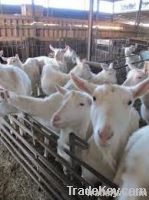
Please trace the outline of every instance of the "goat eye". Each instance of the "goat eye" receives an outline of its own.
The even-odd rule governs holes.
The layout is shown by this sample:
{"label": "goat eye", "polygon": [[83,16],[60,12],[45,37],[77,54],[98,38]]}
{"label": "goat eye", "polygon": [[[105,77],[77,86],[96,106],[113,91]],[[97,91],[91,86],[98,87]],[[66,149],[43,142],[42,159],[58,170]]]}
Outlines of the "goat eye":
{"label": "goat eye", "polygon": [[131,99],[129,102],[128,100],[128,105],[131,105],[132,103]]}
{"label": "goat eye", "polygon": [[93,97],[93,101],[96,101],[96,97],[94,95]]}
{"label": "goat eye", "polygon": [[85,104],[84,103],[80,103],[80,106],[84,106]]}

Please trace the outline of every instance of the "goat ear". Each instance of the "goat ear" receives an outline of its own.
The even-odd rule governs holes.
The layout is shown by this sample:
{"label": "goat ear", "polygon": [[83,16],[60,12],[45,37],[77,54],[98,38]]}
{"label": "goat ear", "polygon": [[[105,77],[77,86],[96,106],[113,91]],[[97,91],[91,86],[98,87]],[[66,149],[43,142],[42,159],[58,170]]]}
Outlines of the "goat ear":
{"label": "goat ear", "polygon": [[17,54],[14,56],[19,59],[19,55]]}
{"label": "goat ear", "polygon": [[50,44],[49,47],[51,51],[55,52],[55,48]]}
{"label": "goat ear", "polygon": [[71,73],[71,78],[73,81],[73,82],[77,88],[86,92],[90,94],[94,94],[93,93],[96,88],[98,86],[92,83],[89,83],[88,81],[81,78],[80,78],[73,73]]}
{"label": "goat ear", "polygon": [[67,44],[63,50],[65,53],[67,50],[71,50],[70,46],[68,45]]}
{"label": "goat ear", "polygon": [[85,59],[84,57],[82,60],[82,63],[86,63],[87,61],[86,57]]}
{"label": "goat ear", "polygon": [[101,64],[101,68],[107,70],[108,69],[108,65],[105,63],[101,63],[100,66]]}
{"label": "goat ear", "polygon": [[135,46],[136,49],[138,47],[138,43],[135,43],[134,47]]}
{"label": "goat ear", "polygon": [[82,59],[82,61],[81,59],[79,63],[77,63],[81,66],[79,67],[82,67],[86,66],[86,59]]}
{"label": "goat ear", "polygon": [[110,69],[114,69],[113,64],[114,63],[110,63],[109,68]]}
{"label": "goat ear", "polygon": [[81,59],[78,57],[76,57],[76,63],[78,66],[81,62]]}
{"label": "goat ear", "polygon": [[149,92],[149,78],[146,79],[140,83],[133,87],[130,87],[131,90],[133,95],[134,99],[136,99],[144,95]]}
{"label": "goat ear", "polygon": [[0,57],[4,56],[3,55],[3,50],[0,50]]}
{"label": "goat ear", "polygon": [[149,61],[145,61],[143,69],[144,73],[148,75],[149,73]]}
{"label": "goat ear", "polygon": [[56,85],[56,90],[62,94],[63,95],[65,95],[68,91],[68,90],[64,88],[59,85]]}

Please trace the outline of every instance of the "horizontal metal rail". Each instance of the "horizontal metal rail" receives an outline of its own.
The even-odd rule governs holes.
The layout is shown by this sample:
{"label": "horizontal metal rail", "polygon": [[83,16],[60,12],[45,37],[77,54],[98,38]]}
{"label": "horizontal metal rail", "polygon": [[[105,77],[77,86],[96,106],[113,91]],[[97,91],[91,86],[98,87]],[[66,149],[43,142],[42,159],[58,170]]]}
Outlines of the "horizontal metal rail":
{"label": "horizontal metal rail", "polygon": [[[55,195],[57,199],[61,199],[61,195],[56,192],[57,189],[61,191],[58,192],[62,192],[64,188],[62,188],[62,186],[59,182],[59,185],[51,175],[50,177],[50,173],[47,173],[44,169],[39,163],[38,160],[37,162],[38,157],[35,158],[30,152],[25,149],[25,147],[21,146],[17,140],[3,127],[2,128],[3,130],[5,135],[2,136],[9,142],[8,141],[7,139],[8,138],[14,143],[17,148],[22,154],[21,158],[34,172],[40,181],[41,182],[43,182],[49,189],[50,187],[51,192]],[[27,157],[28,161],[25,161],[25,157]],[[53,183],[52,184],[52,185],[48,183],[49,182]],[[7,134],[7,138],[6,139],[6,136]],[[69,198],[68,198],[69,200],[71,199]],[[30,161],[30,163],[28,162]],[[43,177],[42,175],[43,173]],[[36,168],[38,169],[35,169]],[[48,181],[45,181],[46,180]]]}
{"label": "horizontal metal rail", "polygon": [[[78,173],[73,166],[73,162],[78,164],[84,167],[96,176],[100,182],[100,183],[105,184],[109,187],[113,187],[118,188],[115,184],[109,181],[90,166],[75,156],[75,152],[74,150],[76,146],[80,148],[80,151],[84,151],[88,148],[88,144],[80,138],[73,134],[74,133],[70,134],[70,151],[63,149],[70,157],[72,161],[72,164],[67,162],[64,158],[57,154],[56,149],[58,134],[46,128],[38,123],[38,122],[28,115],[23,118],[25,123],[23,125],[21,117],[21,122],[13,116],[8,117],[15,125],[10,124],[8,118],[3,119],[1,123],[0,132],[0,141],[3,143],[13,156],[20,164],[34,181],[44,190],[50,195],[49,199],[64,200],[87,200],[96,199],[96,197],[86,196],[79,196],[77,193],[76,196],[69,196],[67,186],[80,187],[87,187],[91,185],[82,177]],[[64,164],[71,176],[68,176],[63,173],[62,167]],[[20,127],[28,136],[21,136],[18,131]],[[44,138],[46,137],[54,147],[44,143]],[[49,155],[46,159],[43,154],[45,147]],[[42,137],[36,137],[37,130]],[[37,143],[35,146],[32,141],[33,137]],[[100,197],[101,200],[108,199],[105,197]],[[30,131],[30,126],[32,126],[33,132]]]}
{"label": "horizontal metal rail", "polygon": [[[87,64],[90,64],[94,66],[95,67],[100,68],[98,67],[102,68],[100,67],[101,63],[104,63],[103,60],[100,64],[100,62],[98,62],[86,61]],[[149,61],[149,59],[145,59],[147,60],[143,60],[131,63],[132,64],[137,64],[142,63],[146,61]],[[124,65],[119,67],[114,67],[115,70],[121,69],[126,67],[129,65],[127,64]],[[113,61],[116,60],[115,58]],[[106,60],[105,62],[107,62]],[[116,64],[117,64],[117,63],[116,62]]]}

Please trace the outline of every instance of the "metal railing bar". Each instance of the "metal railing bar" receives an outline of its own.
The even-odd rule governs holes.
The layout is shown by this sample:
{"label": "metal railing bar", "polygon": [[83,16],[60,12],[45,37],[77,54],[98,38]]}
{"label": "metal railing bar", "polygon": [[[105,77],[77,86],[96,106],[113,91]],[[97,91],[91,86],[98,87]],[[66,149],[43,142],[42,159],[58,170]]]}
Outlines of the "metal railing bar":
{"label": "metal railing bar", "polygon": [[19,134],[18,134],[16,130],[12,128],[10,124],[4,120],[3,121],[5,126],[9,128],[21,142],[35,155],[35,158],[39,153],[28,143],[27,143],[25,139]]}
{"label": "metal railing bar", "polygon": [[36,159],[31,156],[29,152],[26,152],[28,151],[24,149],[22,145],[21,147],[21,143],[20,145],[17,140],[16,141],[14,137],[13,139],[13,137],[3,126],[1,127],[9,139],[14,142],[15,145],[21,150],[25,157],[26,155],[28,158],[34,166],[38,167],[39,171],[42,172],[43,175],[49,180],[53,179],[52,180],[52,182],[55,186],[59,186],[58,185],[60,186],[58,188],[62,190],[60,191],[63,191],[63,187],[62,189],[61,184],[58,184],[56,185],[55,181],[53,177],[49,176],[49,174],[47,174],[47,172],[41,167],[37,161],[38,156]]}
{"label": "metal railing bar", "polygon": [[[67,161],[55,152],[48,148],[47,149],[48,153],[49,153],[54,157],[58,160],[56,161],[58,161],[63,165],[65,165],[70,172],[78,179],[80,180],[78,181],[85,181],[85,184],[89,184],[88,185],[90,184],[77,174]],[[46,146],[46,144],[45,144],[40,141],[37,141],[44,146],[45,148]],[[38,156],[40,156],[39,154]]]}
{"label": "metal railing bar", "polygon": [[[21,122],[16,119],[11,115],[10,114],[10,118],[12,121],[13,122],[17,125],[24,131],[28,134],[34,139],[35,139],[34,136],[29,129],[26,128]],[[21,119],[25,120],[22,118],[21,118]]]}
{"label": "metal railing bar", "polygon": [[89,145],[88,144],[85,140],[82,139],[78,136],[73,133],[71,133],[69,134],[69,138],[70,144],[71,144],[75,142],[77,145],[78,146],[79,146],[83,149],[88,149]]}
{"label": "metal railing bar", "polygon": [[[5,130],[9,136],[13,142],[16,142],[16,138],[15,140],[12,135],[8,132],[8,128],[14,132],[16,136],[25,146],[25,148],[29,149],[29,150],[36,158],[36,160],[27,152],[27,150],[22,149],[23,147],[19,144],[18,148],[26,155],[26,152],[28,158],[35,166],[40,164],[36,161],[37,159],[41,162],[44,167],[38,166],[39,171],[50,181],[52,175],[48,175],[46,171],[46,169],[50,170],[51,173],[59,179],[60,175],[60,172],[57,176],[57,172],[52,169],[51,171],[51,166],[48,166],[48,163],[46,159],[45,158],[46,164],[44,163],[44,159],[36,149],[35,149],[28,143],[26,141],[23,137],[19,135],[15,129],[11,127],[11,126],[7,121],[3,120],[3,122],[6,127],[5,129],[3,126],[3,131]],[[38,141],[44,148],[46,147],[48,151],[51,155],[59,160],[59,162],[64,164],[77,180],[82,181],[80,182],[84,185],[88,185],[89,186],[90,184],[76,173],[67,161],[60,156],[55,152],[54,152],[47,146],[42,141]],[[64,149],[65,152],[76,161],[81,165],[86,168],[94,174],[99,180],[103,182],[107,185],[109,185],[113,187],[117,187],[115,184],[110,182],[110,181],[100,174],[90,166],[86,163],[80,160],[76,157],[70,152],[66,149]],[[76,143],[77,145],[81,146],[86,149],[88,147],[87,143],[80,138],[75,135],[73,135],[73,139],[77,140]],[[65,181],[61,178],[62,181],[65,182],[65,187],[68,182],[65,178]],[[12,117],[18,124],[18,126],[20,126],[20,122],[18,123],[18,121],[13,117]],[[65,188],[61,187],[60,189],[61,191]],[[44,184],[48,184],[46,181]],[[64,195],[64,199],[66,196],[67,195]],[[32,134],[29,135],[32,137]],[[25,129],[29,130],[25,127]],[[38,172],[37,173],[39,176]],[[25,141],[25,145],[24,143]]]}
{"label": "metal railing bar", "polygon": [[84,167],[94,174],[100,181],[113,188],[117,188],[117,185],[112,182],[106,178],[101,174],[98,172],[93,168],[83,161],[78,158],[72,154],[66,149],[64,149],[65,152],[77,162],[82,166]]}
{"label": "metal railing bar", "polygon": [[55,134],[53,135],[54,134],[49,131],[48,133],[48,131],[43,129],[43,128],[40,127],[40,122],[38,125],[33,122],[32,124],[29,120],[28,120],[24,118],[22,119],[30,125],[33,125],[31,126],[39,132],[43,134],[42,135],[51,140],[52,139],[55,143],[55,140],[59,139],[58,138],[58,133],[56,136]]}
{"label": "metal railing bar", "polygon": [[[27,155],[28,159],[34,164],[34,166],[38,167],[39,171],[43,173],[46,178],[48,177],[49,180],[51,180],[51,176],[48,175],[45,169],[44,171],[43,169],[37,161],[29,155],[29,153],[24,149],[22,149],[24,148],[19,145],[21,144],[18,144],[16,140],[15,141],[15,137],[14,139],[13,136],[9,134],[9,132],[3,127],[1,127],[7,136],[8,138],[9,136],[9,139],[13,140],[13,141],[15,144],[16,145],[19,147],[25,156]],[[37,157],[37,159],[42,158],[40,155]],[[68,183],[67,181],[68,184],[64,186],[67,186],[69,184],[70,186],[70,182]],[[81,199],[79,195],[78,199]],[[61,180],[61,181],[65,181],[63,180],[65,179]],[[69,199],[71,200],[72,198],[70,199],[69,197],[68,200]],[[53,179],[52,184],[54,181]],[[58,186],[61,187],[61,185]],[[63,190],[63,189],[64,188],[60,189]],[[51,169],[50,170],[51,172]]]}
{"label": "metal railing bar", "polygon": [[[29,175],[42,190],[46,190],[47,193],[49,193],[49,190],[45,189],[43,185],[39,182],[38,183],[38,179],[32,174],[34,173],[30,171],[19,159],[13,151],[12,147],[11,149],[10,147],[6,142],[4,139],[5,138],[0,137],[0,140],[2,143],[8,150],[11,154],[16,160],[20,165]],[[53,198],[49,197],[49,200],[53,200]]]}
{"label": "metal railing bar", "polygon": [[[48,181],[52,181],[53,186],[55,185],[55,189],[56,188],[61,191],[58,192],[63,192],[63,189],[61,184],[56,182],[57,183],[55,183],[55,179],[46,172],[40,165],[37,161],[37,158],[35,161],[35,158],[31,157],[28,152],[21,148],[21,150],[24,155],[22,158],[24,160],[25,158],[23,157],[27,155],[27,157],[32,163],[32,165],[33,163],[35,167],[38,168],[38,171],[41,172]],[[10,140],[12,139],[11,137],[9,138],[10,134],[6,131],[5,133],[9,139]],[[18,147],[20,148],[18,143],[13,140],[14,144]],[[44,180],[45,181],[43,177],[42,177],[40,173],[40,179]],[[37,173],[35,174],[38,175],[38,173],[39,172],[33,171]],[[33,169],[35,170],[34,167]],[[29,164],[28,162],[27,164]]]}
{"label": "metal railing bar", "polygon": [[43,131],[47,131],[47,133],[51,132],[50,133],[57,136],[58,138],[59,136],[59,134],[49,128],[46,127],[41,124],[39,122],[31,116],[27,114],[26,114],[28,118],[29,116],[29,119],[33,120],[38,126],[40,124],[40,126],[45,130]]}
{"label": "metal railing bar", "polygon": [[[64,164],[73,175],[78,179],[80,180],[78,181],[83,181],[85,185],[86,183],[88,185],[90,184],[77,174],[67,161],[60,156],[56,153],[52,151],[52,150],[47,147],[48,152],[51,154],[52,154],[53,157],[57,158],[60,162],[60,163]],[[40,154],[37,152],[32,146],[32,149],[34,149],[34,154],[36,157],[40,157],[41,158]],[[46,146],[46,145],[40,141],[37,142],[41,143],[45,148]],[[16,137],[20,136],[17,132],[17,134],[18,136]],[[29,144],[26,146],[31,146]],[[26,140],[25,143],[27,143]],[[22,140],[22,137],[21,138]],[[32,153],[32,150],[31,151]]]}
{"label": "metal railing bar", "polygon": [[[60,162],[66,166],[70,172],[74,174],[76,178],[80,179],[78,180],[85,182],[83,181],[87,182],[84,184],[88,184],[88,185],[90,184],[86,181],[75,172],[74,171],[72,167],[70,167],[70,166],[67,162],[66,160],[65,160],[56,153],[54,152],[50,149],[43,143],[40,141],[41,142],[37,141],[44,146],[46,149],[47,147],[47,150],[52,156],[57,158]],[[82,161],[77,158],[65,149],[66,153],[68,153],[68,155],[77,161],[78,161],[78,163],[82,165],[92,172],[94,174],[95,172],[95,175],[99,175],[97,177],[101,180],[105,180],[102,182],[109,184],[108,180],[100,174],[97,174],[99,173],[95,171],[97,170],[95,170]],[[39,157],[39,153],[37,151],[35,155],[37,156],[38,155]]]}
{"label": "metal railing bar", "polygon": [[12,144],[4,134],[3,136],[4,138],[11,147],[15,152],[15,154],[17,154],[20,159],[25,162],[28,167],[32,169],[32,170],[36,175],[36,177],[37,175],[39,179],[39,176],[41,181],[42,179],[42,181],[50,191],[50,193],[51,191],[53,195],[54,194],[57,198],[57,199],[61,200],[61,196],[57,195],[57,192],[56,194],[55,189],[52,189],[50,185],[45,182],[45,181],[37,171],[30,165],[28,163],[21,154],[19,151],[18,153],[18,151]]}

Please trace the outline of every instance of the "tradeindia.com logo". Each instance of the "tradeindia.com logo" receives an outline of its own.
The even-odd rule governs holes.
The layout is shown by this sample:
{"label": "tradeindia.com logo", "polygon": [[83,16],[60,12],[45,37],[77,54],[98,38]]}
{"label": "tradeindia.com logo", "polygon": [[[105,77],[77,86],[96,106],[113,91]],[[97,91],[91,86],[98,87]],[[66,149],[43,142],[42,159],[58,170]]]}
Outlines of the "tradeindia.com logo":
{"label": "tradeindia.com logo", "polygon": [[113,197],[124,196],[135,197],[147,196],[147,190],[144,188],[121,188],[123,189],[117,188],[119,189],[112,188],[108,188],[105,186],[99,186],[98,188],[94,188],[90,186],[86,188],[76,188],[72,186],[67,186],[69,191],[69,195],[77,195],[84,196],[82,195],[93,196],[100,196],[98,197],[102,196]]}

